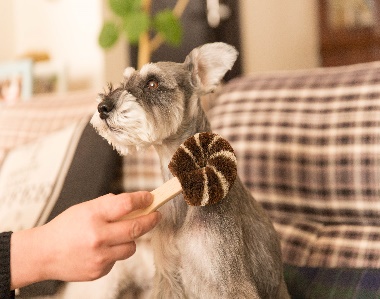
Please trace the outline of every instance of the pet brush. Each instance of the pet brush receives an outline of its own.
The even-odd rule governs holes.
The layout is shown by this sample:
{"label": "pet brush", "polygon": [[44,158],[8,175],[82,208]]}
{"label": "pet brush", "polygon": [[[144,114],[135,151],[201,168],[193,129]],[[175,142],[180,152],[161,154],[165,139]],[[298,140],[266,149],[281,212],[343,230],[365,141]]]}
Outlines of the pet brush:
{"label": "pet brush", "polygon": [[177,150],[174,154],[168,166],[174,177],[156,189],[151,192],[154,197],[153,203],[149,207],[135,211],[127,215],[125,218],[129,219],[148,214],[156,210],[171,199],[183,191],[184,198],[188,205],[195,206],[203,206],[215,204],[225,197],[233,185],[237,175],[237,161],[233,149],[229,143],[219,135],[212,133],[205,132],[199,133],[187,139]]}

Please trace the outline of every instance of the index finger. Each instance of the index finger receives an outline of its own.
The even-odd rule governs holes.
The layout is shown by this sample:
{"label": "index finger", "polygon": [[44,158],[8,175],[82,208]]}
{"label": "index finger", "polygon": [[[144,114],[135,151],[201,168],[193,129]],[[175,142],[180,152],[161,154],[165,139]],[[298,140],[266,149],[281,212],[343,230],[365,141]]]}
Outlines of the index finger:
{"label": "index finger", "polygon": [[146,191],[137,191],[139,192],[127,193],[121,193],[117,195],[113,195],[110,199],[106,195],[98,199],[102,202],[99,206],[100,212],[105,218],[105,220],[110,221],[114,221],[118,220],[122,217],[136,210],[145,208],[149,206],[153,201],[153,197],[151,193]]}
{"label": "index finger", "polygon": [[107,227],[107,237],[111,246],[119,245],[134,241],[138,238],[150,231],[156,226],[161,219],[162,215],[158,211],[132,219],[114,222],[109,224]]}

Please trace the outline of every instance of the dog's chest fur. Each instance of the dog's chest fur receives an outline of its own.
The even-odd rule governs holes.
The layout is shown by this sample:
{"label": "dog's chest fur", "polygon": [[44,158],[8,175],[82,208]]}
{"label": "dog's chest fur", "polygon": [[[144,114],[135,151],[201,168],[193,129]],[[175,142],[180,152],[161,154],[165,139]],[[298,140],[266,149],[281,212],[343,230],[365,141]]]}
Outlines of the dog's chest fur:
{"label": "dog's chest fur", "polygon": [[[282,299],[289,298],[283,278],[280,245],[275,231],[267,215],[238,178],[225,198],[219,203],[204,207],[188,207],[180,195],[159,209],[164,217],[153,232],[152,240],[156,269],[154,281],[153,298],[160,299],[184,299],[259,298]],[[122,154],[151,145],[155,147],[160,157],[162,174],[165,181],[172,177],[167,166],[177,148],[189,137],[201,132],[210,131],[210,126],[200,103],[199,97],[214,90],[236,59],[237,53],[234,48],[222,43],[206,44],[193,50],[182,64],[166,62],[146,65],[139,71],[127,67],[124,75],[125,79],[120,87],[100,96],[100,102],[91,122],[99,133],[105,138]]]}

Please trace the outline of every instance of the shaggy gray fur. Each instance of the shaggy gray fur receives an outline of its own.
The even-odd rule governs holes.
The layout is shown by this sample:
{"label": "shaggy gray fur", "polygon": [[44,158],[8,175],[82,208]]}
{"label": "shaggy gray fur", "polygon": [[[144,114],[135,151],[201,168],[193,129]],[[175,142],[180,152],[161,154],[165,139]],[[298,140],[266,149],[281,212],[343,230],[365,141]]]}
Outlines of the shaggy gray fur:
{"label": "shaggy gray fur", "polygon": [[[153,233],[152,241],[156,267],[154,298],[170,299],[181,298],[229,299],[234,298],[289,298],[283,278],[280,244],[276,233],[267,215],[238,178],[228,195],[219,204],[203,207],[193,207],[187,206],[181,195],[159,209],[164,217]],[[151,145],[155,147],[160,157],[163,176],[167,181],[171,176],[167,166],[176,149],[189,137],[199,132],[210,131],[210,126],[200,103],[200,95],[213,91],[236,60],[237,52],[233,47],[222,43],[213,43],[194,49],[188,56],[183,64],[164,62],[145,65],[139,72],[131,68],[126,69],[124,82],[120,86],[100,96],[99,110],[92,119],[92,125],[122,154]]]}

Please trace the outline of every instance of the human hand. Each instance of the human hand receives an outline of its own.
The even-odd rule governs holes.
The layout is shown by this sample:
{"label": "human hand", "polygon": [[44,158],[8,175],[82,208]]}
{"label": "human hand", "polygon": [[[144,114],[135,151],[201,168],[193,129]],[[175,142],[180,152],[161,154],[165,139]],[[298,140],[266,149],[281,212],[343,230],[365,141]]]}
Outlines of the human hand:
{"label": "human hand", "polygon": [[30,230],[13,233],[11,241],[11,278],[13,288],[39,281],[50,279],[54,279],[66,281],[84,281],[96,279],[108,273],[116,261],[125,259],[133,255],[136,249],[135,240],[155,227],[161,217],[158,211],[148,215],[129,220],[119,220],[124,216],[133,211],[147,207],[152,203],[152,195],[148,192],[125,193],[117,195],[109,194],[87,202],[76,205],[68,209],[45,225]]}

